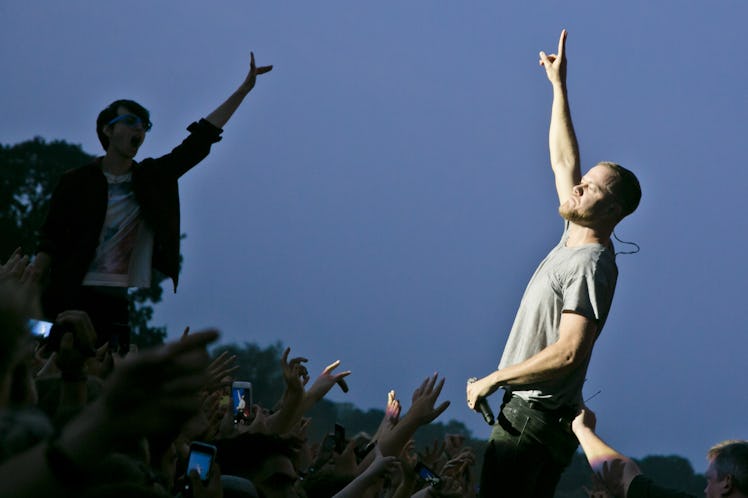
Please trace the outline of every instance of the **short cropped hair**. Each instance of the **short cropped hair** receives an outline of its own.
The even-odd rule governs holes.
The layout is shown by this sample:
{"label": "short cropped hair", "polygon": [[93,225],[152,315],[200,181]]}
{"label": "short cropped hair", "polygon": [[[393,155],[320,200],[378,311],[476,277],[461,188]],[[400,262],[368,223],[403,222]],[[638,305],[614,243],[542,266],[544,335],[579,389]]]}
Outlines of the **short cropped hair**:
{"label": "short cropped hair", "polygon": [[638,206],[642,195],[639,181],[633,172],[616,163],[604,161],[597,164],[609,167],[616,172],[618,179],[614,184],[610,186],[610,190],[616,198],[622,209],[621,218],[622,218],[634,212]]}
{"label": "short cropped hair", "polygon": [[734,487],[743,494],[748,494],[748,441],[742,440],[727,440],[712,447],[708,452],[707,457],[712,463],[719,479],[728,474],[732,476]]}
{"label": "short cropped hair", "polygon": [[96,123],[96,129],[99,140],[105,151],[109,148],[109,139],[102,131],[112,119],[117,118],[119,106],[125,107],[131,113],[140,118],[144,124],[150,124],[150,114],[148,110],[133,100],[121,99],[113,102],[107,107],[99,113]]}

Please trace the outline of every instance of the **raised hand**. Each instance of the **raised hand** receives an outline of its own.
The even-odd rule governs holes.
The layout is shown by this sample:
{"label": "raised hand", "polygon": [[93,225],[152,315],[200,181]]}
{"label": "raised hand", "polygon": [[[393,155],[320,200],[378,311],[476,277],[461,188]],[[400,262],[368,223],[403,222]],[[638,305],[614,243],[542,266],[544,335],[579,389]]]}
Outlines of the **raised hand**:
{"label": "raised hand", "polygon": [[170,343],[162,347],[126,357],[115,369],[108,379],[104,392],[99,400],[106,413],[105,418],[112,427],[117,427],[120,437],[139,436],[168,431],[176,432],[182,424],[199,410],[203,402],[200,392],[205,383],[209,358],[206,347],[218,337],[218,332],[209,330],[192,334],[182,340]]}
{"label": "raised hand", "polygon": [[213,392],[204,398],[202,405],[200,410],[182,426],[181,433],[182,437],[187,441],[202,440],[202,441],[211,440],[217,434],[222,415],[219,405],[221,393],[217,392]]}
{"label": "raised hand", "polygon": [[449,458],[453,458],[457,455],[462,451],[465,439],[465,436],[461,434],[445,434],[444,439],[445,448],[444,450]]}
{"label": "raised hand", "polygon": [[255,85],[257,76],[268,72],[272,70],[273,66],[271,65],[258,67],[256,66],[253,52],[250,52],[250,70],[241,88],[247,92],[251,91]]}
{"label": "raised hand", "polygon": [[412,404],[406,415],[411,420],[415,421],[421,425],[426,425],[435,419],[449,407],[450,401],[446,401],[435,407],[437,399],[440,394],[444,384],[445,379],[438,380],[438,372],[433,375],[427,378],[424,381],[414,392],[412,398]]}
{"label": "raised hand", "polygon": [[96,339],[96,333],[87,312],[75,310],[70,310],[60,313],[55,322],[71,331],[65,333],[61,338],[59,351],[56,357],[56,365],[62,373],[64,379],[85,380],[84,366],[87,359],[95,356],[96,352],[94,346]]}
{"label": "raised hand", "polygon": [[558,50],[556,54],[547,55],[542,50],[539,54],[540,59],[539,64],[545,68],[548,79],[554,84],[565,84],[566,80],[566,64],[565,45],[567,34],[566,29],[562,30],[558,44]]}
{"label": "raised hand", "polygon": [[584,406],[573,420],[571,424],[572,430],[575,434],[584,429],[588,429],[594,432],[596,427],[596,417],[595,413],[591,410]]}
{"label": "raised hand", "polygon": [[295,391],[302,391],[309,379],[308,371],[303,364],[307,362],[307,358],[299,357],[292,358],[289,362],[288,358],[290,351],[290,347],[287,347],[282,355],[281,364],[282,373],[288,389]]}
{"label": "raised hand", "polygon": [[332,459],[335,469],[335,473],[341,475],[353,477],[359,474],[357,473],[358,467],[355,453],[356,443],[355,439],[351,439],[340,454],[333,452]]}
{"label": "raised hand", "polygon": [[114,367],[114,361],[112,353],[109,347],[109,342],[106,342],[96,350],[94,357],[88,359],[86,363],[87,371],[88,374],[102,379],[106,378],[112,371]]}
{"label": "raised hand", "polygon": [[231,374],[236,371],[239,367],[236,363],[237,357],[224,351],[212,361],[207,370],[208,378],[205,388],[209,392],[230,386],[232,381]]}
{"label": "raised hand", "polygon": [[308,390],[309,395],[314,397],[316,400],[323,398],[325,394],[331,390],[333,386],[337,383],[345,393],[348,391],[348,387],[345,382],[344,378],[351,374],[350,370],[337,373],[332,372],[341,364],[339,359],[326,367]]}
{"label": "raised hand", "polygon": [[441,468],[440,473],[451,477],[457,480],[463,479],[469,467],[475,464],[475,456],[471,448],[466,448],[445,463],[445,465]]}
{"label": "raised hand", "polygon": [[379,440],[384,433],[392,430],[398,423],[401,411],[401,406],[400,401],[396,398],[396,394],[394,390],[390,390],[387,395],[387,404],[385,410],[385,414],[377,430],[372,438],[374,441]]}
{"label": "raised hand", "polygon": [[29,261],[29,257],[22,254],[20,246],[15,250],[4,264],[0,264],[0,279],[9,278],[20,280],[28,265]]}
{"label": "raised hand", "polygon": [[436,470],[440,469],[444,461],[443,456],[445,448],[445,443],[437,440],[434,440],[431,447],[426,447],[423,451],[419,453],[420,460],[428,467]]}

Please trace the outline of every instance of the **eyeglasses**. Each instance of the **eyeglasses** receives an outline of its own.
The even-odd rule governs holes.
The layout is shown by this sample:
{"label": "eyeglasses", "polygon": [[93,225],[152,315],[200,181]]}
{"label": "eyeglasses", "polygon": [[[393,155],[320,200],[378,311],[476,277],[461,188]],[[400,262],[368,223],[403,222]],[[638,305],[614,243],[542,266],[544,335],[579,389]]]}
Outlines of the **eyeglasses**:
{"label": "eyeglasses", "polygon": [[152,126],[151,121],[145,122],[139,117],[135,115],[131,114],[124,114],[116,117],[107,123],[107,125],[112,125],[118,122],[121,122],[127,126],[133,128],[141,127],[144,131],[148,132]]}

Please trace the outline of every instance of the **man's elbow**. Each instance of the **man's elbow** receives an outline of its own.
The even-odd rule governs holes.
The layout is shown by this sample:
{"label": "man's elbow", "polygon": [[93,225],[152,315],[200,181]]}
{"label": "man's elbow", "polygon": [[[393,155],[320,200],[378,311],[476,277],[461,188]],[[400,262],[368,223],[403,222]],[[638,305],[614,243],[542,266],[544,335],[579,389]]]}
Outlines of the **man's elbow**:
{"label": "man's elbow", "polygon": [[558,364],[558,368],[563,372],[568,372],[576,369],[584,363],[589,355],[588,350],[577,347],[564,347],[559,355]]}

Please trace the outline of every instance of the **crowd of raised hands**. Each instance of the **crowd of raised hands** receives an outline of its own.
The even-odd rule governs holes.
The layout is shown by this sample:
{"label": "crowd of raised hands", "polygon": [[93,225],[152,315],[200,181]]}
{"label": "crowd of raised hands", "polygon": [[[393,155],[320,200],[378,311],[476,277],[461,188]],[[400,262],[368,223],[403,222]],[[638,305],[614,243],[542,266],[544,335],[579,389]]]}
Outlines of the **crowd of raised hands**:
{"label": "crowd of raised hands", "polygon": [[[450,404],[439,399],[445,379],[433,373],[414,389],[407,410],[393,391],[386,392],[385,416],[375,433],[340,437],[330,434],[321,441],[311,441],[307,434],[314,421],[308,416],[311,408],[337,386],[346,393],[349,370],[342,371],[340,360],[330,364],[312,381],[303,357],[292,357],[290,347],[283,352],[279,366],[285,387],[274,407],[253,404],[245,410],[249,415],[237,421],[231,390],[237,359],[226,352],[211,358],[208,349],[220,336],[216,330],[192,332],[187,328],[180,339],[151,349],[113,355],[107,344],[97,348],[96,332],[86,313],[70,309],[55,319],[67,330],[52,353],[29,333],[28,318],[39,316],[38,294],[30,262],[17,251],[0,268],[0,496],[153,497],[165,496],[224,497],[242,496],[359,497],[475,497],[475,456],[461,435],[451,435],[418,452],[413,437],[418,429],[433,422]],[[211,448],[202,469],[187,470],[189,461],[200,448]]]}

